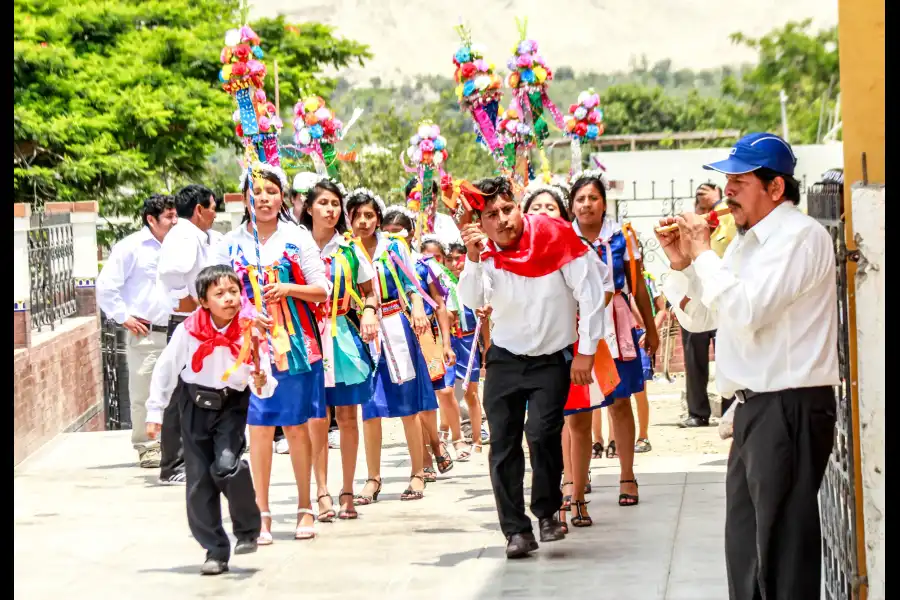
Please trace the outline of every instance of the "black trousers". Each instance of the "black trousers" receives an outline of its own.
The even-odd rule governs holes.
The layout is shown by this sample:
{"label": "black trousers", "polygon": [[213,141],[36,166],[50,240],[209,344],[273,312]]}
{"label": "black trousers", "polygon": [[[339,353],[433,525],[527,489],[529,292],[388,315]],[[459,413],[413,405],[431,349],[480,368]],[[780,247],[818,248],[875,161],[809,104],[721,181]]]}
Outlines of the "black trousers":
{"label": "black trousers", "polygon": [[730,600],[814,600],[820,598],[822,552],[818,493],[833,445],[836,408],[834,389],[829,387],[787,390],[750,396],[735,410],[733,441],[729,457],[726,481],[726,514],[725,543]]}
{"label": "black trousers", "polygon": [[[491,480],[502,532],[505,536],[532,531],[531,519],[525,513],[524,489],[525,461],[522,446],[523,430],[529,444],[532,473],[531,512],[540,519],[555,516],[563,502],[559,485],[563,469],[561,435],[564,419],[564,406],[570,383],[571,352],[567,350],[550,355],[531,357],[516,355],[494,344],[488,350],[485,361],[486,373],[483,403],[491,434],[491,442],[489,458]],[[529,418],[525,423],[526,409]]]}
{"label": "black trousers", "polygon": [[[180,377],[168,405],[163,414],[163,420],[160,433],[160,479],[168,479],[177,473],[185,470],[181,434],[181,416],[180,399],[182,392],[181,387],[182,383]],[[185,320],[186,316],[172,315],[169,319],[167,331],[167,343],[169,342],[176,327]]]}
{"label": "black trousers", "polygon": [[232,546],[222,524],[220,493],[227,498],[234,533],[238,540],[256,539],[260,534],[261,520],[248,463],[241,459],[246,443],[245,431],[249,401],[249,388],[242,392],[229,389],[221,410],[211,410],[199,407],[194,402],[197,386],[183,383],[179,400],[186,472],[187,518],[192,535],[207,552],[207,557],[228,562]]}
{"label": "black trousers", "polygon": [[686,394],[689,416],[708,420],[711,416],[711,409],[707,389],[709,381],[709,350],[710,342],[714,343],[716,331],[694,333],[682,328],[682,340],[685,369],[686,389]]}

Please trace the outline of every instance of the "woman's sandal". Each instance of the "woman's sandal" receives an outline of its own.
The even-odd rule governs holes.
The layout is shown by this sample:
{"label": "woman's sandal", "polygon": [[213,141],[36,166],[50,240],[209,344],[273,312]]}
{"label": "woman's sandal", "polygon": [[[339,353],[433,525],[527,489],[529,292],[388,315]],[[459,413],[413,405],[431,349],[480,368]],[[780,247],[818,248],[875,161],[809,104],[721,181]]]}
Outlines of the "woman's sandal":
{"label": "woman's sandal", "polygon": [[361,494],[357,495],[354,495],[354,505],[363,506],[372,504],[378,501],[378,497],[382,488],[382,483],[380,478],[370,478],[366,480],[366,485],[369,482],[373,482],[377,483],[377,488],[371,496]]}
{"label": "woman's sandal", "polygon": [[610,441],[606,449],[606,458],[612,459],[613,458],[617,458],[618,456],[616,448],[616,444],[614,440]]}
{"label": "woman's sandal", "polygon": [[[336,517],[336,513],[333,507],[333,500],[329,494],[323,494],[317,497],[317,503],[319,503],[319,512],[317,518],[317,522],[328,523],[332,523]],[[321,509],[321,500],[324,498],[328,498],[329,502],[332,506],[323,512]]]}
{"label": "woman's sandal", "polygon": [[267,531],[261,531],[257,539],[257,544],[260,546],[265,546],[273,544],[273,537],[271,533],[272,517],[271,512],[260,512],[261,519],[269,518],[269,526]]}
{"label": "woman's sandal", "polygon": [[602,442],[594,442],[592,446],[592,459],[599,459],[603,457],[604,451],[604,447]]}
{"label": "woman's sandal", "polygon": [[[424,491],[418,490],[414,490],[410,484],[405,491],[401,494],[400,499],[402,501],[418,500],[424,498]],[[410,481],[413,479],[418,479],[425,483],[425,479],[421,476],[417,475],[413,475]]]}
{"label": "woman's sandal", "polygon": [[571,522],[574,527],[587,527],[592,526],[592,520],[590,516],[586,514],[582,514],[582,507],[586,507],[588,502],[584,501],[576,501],[573,503],[575,515],[571,518]]}
{"label": "woman's sandal", "polygon": [[454,451],[456,452],[456,462],[466,462],[470,460],[471,454],[470,449],[465,449],[461,451],[458,449],[457,444],[468,445],[465,439],[459,439],[451,442],[454,447]]}
{"label": "woman's sandal", "polygon": [[303,526],[299,525],[300,519],[300,515],[304,515],[307,514],[311,516],[315,519],[316,515],[311,509],[302,508],[297,510],[298,518],[298,524],[295,531],[295,540],[313,540],[316,536],[316,531],[314,526]]}
{"label": "woman's sandal", "polygon": [[433,467],[429,466],[425,466],[423,470],[424,474],[424,479],[426,483],[435,483],[437,480],[437,475]]}
{"label": "woman's sandal", "polygon": [[[564,530],[564,533],[568,533],[568,525],[566,521],[567,514],[571,509],[571,503],[572,497],[569,495],[563,495],[563,503],[559,511],[559,521]],[[572,485],[572,482],[563,482],[561,486],[561,491],[564,489],[565,485]]]}
{"label": "woman's sandal", "polygon": [[652,451],[652,446],[647,438],[640,438],[635,442],[634,453],[644,453]]}
{"label": "woman's sandal", "polygon": [[355,496],[351,493],[342,491],[339,495],[339,504],[344,496],[349,496],[351,499],[351,504],[349,509],[341,509],[338,513],[337,517],[341,520],[352,520],[358,518],[358,513],[353,507],[355,500]]}
{"label": "woman's sandal", "polygon": [[438,470],[440,474],[444,474],[450,470],[451,470],[453,466],[453,462],[450,456],[449,452],[446,447],[442,442],[441,446],[442,454],[440,457],[437,457],[437,462]]}
{"label": "woman's sandal", "polygon": [[[625,507],[636,506],[639,502],[639,496],[625,493],[620,493],[618,502],[619,506]],[[636,479],[632,479],[630,480],[620,480],[620,484],[629,483],[634,483],[636,488],[638,487],[638,483]]]}

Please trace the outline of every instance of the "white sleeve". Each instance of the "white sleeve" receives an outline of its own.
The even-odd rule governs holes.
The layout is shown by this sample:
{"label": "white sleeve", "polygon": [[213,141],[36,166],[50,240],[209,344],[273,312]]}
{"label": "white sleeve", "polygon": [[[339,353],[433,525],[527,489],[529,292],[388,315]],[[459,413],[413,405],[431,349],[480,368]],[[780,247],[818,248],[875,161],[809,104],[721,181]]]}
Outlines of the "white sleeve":
{"label": "white sleeve", "polygon": [[605,293],[603,281],[603,269],[607,269],[594,252],[589,252],[569,262],[561,268],[561,272],[574,297],[578,304],[579,311],[578,330],[579,338],[578,353],[584,355],[593,355],[596,351],[597,345],[605,336],[604,318],[605,312]]}
{"label": "white sleeve", "polygon": [[206,266],[221,265],[233,266],[231,258],[231,249],[233,245],[238,243],[233,240],[233,236],[229,234],[221,237],[213,246],[209,253]]}
{"label": "white sleeve", "polygon": [[[717,329],[717,318],[716,311],[708,308],[701,303],[702,285],[697,279],[693,265],[682,271],[669,271],[662,283],[664,295],[671,305],[680,325],[689,332],[703,332]],[[686,297],[689,301],[682,310],[681,306],[682,302]]]}
{"label": "white sleeve", "polygon": [[162,423],[163,413],[167,406],[175,389],[180,375],[187,364],[189,357],[189,344],[190,336],[185,330],[183,324],[179,324],[174,331],[171,339],[155,364],[151,380],[150,391],[146,404],[147,414],[146,423]]}
{"label": "white sleeve", "polygon": [[320,251],[310,233],[306,230],[298,227],[297,244],[300,250],[300,267],[307,285],[322,287],[328,296],[332,290],[331,283],[326,276],[325,267],[320,255]]}
{"label": "white sleeve", "polygon": [[357,279],[357,284],[365,283],[376,278],[376,273],[374,267],[356,245],[354,244],[353,248],[356,255],[358,264]]}
{"label": "white sleeve", "polygon": [[160,252],[158,266],[158,280],[162,293],[176,302],[191,294],[190,289],[190,284],[187,280],[189,275],[195,270],[200,255],[199,248],[199,240],[192,236],[190,237],[174,235],[170,232],[164,239]]}
{"label": "white sleeve", "polygon": [[134,251],[127,238],[113,246],[112,250],[96,281],[96,295],[97,303],[101,310],[110,318],[121,324],[131,316],[120,292],[134,265]]}

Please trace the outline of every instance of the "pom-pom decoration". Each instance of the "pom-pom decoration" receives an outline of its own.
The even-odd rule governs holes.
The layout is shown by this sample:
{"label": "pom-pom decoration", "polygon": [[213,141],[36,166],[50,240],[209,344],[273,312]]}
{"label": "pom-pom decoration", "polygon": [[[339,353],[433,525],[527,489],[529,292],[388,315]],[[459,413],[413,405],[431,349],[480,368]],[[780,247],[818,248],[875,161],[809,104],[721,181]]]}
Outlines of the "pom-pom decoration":
{"label": "pom-pom decoration", "polygon": [[593,88],[580,92],[578,102],[569,106],[569,114],[564,117],[564,130],[565,136],[571,138],[571,161],[570,172],[574,173],[580,171],[582,167],[582,161],[581,144],[586,141],[590,142],[595,140],[604,133],[603,111],[600,107],[600,97]]}
{"label": "pom-pom decoration", "polygon": [[502,79],[495,72],[494,66],[486,61],[483,48],[472,43],[470,31],[465,25],[461,24],[455,28],[461,39],[461,45],[452,58],[455,67],[454,78],[457,84],[456,94],[461,109],[471,114],[475,122],[478,141],[485,144],[492,153],[498,153],[501,148],[500,142],[497,138],[495,127],[500,100],[502,96]]}
{"label": "pom-pom decoration", "polygon": [[504,145],[503,151],[505,166],[513,172],[513,180],[522,187],[527,186],[529,182],[534,179],[534,167],[530,158],[531,151],[536,148],[539,153],[543,179],[548,181],[550,176],[549,161],[539,144],[532,126],[524,120],[521,109],[515,104],[507,110],[500,113],[498,124],[498,133]]}
{"label": "pom-pom decoration", "polygon": [[415,238],[420,240],[422,235],[434,232],[434,224],[437,207],[437,200],[433,193],[433,183],[436,177],[445,178],[443,167],[448,158],[447,140],[441,135],[439,126],[427,119],[419,124],[415,134],[409,139],[409,145],[400,158],[405,170],[409,173],[414,173],[418,183],[413,189],[407,199],[407,208],[417,215]]}
{"label": "pom-pom decoration", "polygon": [[344,156],[337,154],[335,146],[361,114],[361,110],[357,109],[347,126],[328,108],[324,99],[318,96],[308,96],[297,102],[294,107],[294,141],[300,153],[310,156],[313,161],[317,173],[338,179],[338,160],[355,158],[355,154]]}

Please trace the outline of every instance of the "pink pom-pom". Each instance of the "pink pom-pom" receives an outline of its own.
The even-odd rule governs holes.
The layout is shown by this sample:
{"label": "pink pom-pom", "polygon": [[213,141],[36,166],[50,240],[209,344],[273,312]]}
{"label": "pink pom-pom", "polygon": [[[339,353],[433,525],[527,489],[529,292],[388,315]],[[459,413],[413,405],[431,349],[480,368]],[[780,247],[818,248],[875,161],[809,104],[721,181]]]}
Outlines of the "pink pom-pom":
{"label": "pink pom-pom", "polygon": [[254,96],[256,101],[259,102],[266,102],[266,95],[263,89],[257,89],[255,92]]}
{"label": "pink pom-pom", "polygon": [[525,54],[518,57],[516,62],[518,67],[525,68],[530,68],[533,64],[533,60],[531,54]]}
{"label": "pink pom-pom", "polygon": [[262,62],[254,60],[250,60],[248,63],[249,72],[251,76],[260,75],[265,75],[265,66]]}
{"label": "pink pom-pom", "polygon": [[474,65],[479,72],[487,72],[489,68],[488,63],[483,59],[478,59],[474,61]]}
{"label": "pink pom-pom", "polygon": [[261,131],[268,131],[271,124],[269,118],[264,116],[258,117],[258,125]]}
{"label": "pink pom-pom", "polygon": [[419,145],[419,149],[423,152],[430,152],[434,151],[434,142],[430,139],[426,139],[421,141]]}
{"label": "pink pom-pom", "polygon": [[297,102],[294,107],[294,112],[295,116],[300,117],[304,116],[303,102]]}
{"label": "pink pom-pom", "polygon": [[271,120],[271,124],[273,128],[279,129],[283,128],[283,123],[282,119],[278,116],[274,116]]}
{"label": "pink pom-pom", "polygon": [[338,119],[333,119],[333,123],[335,131],[339,131],[343,129],[343,122]]}

